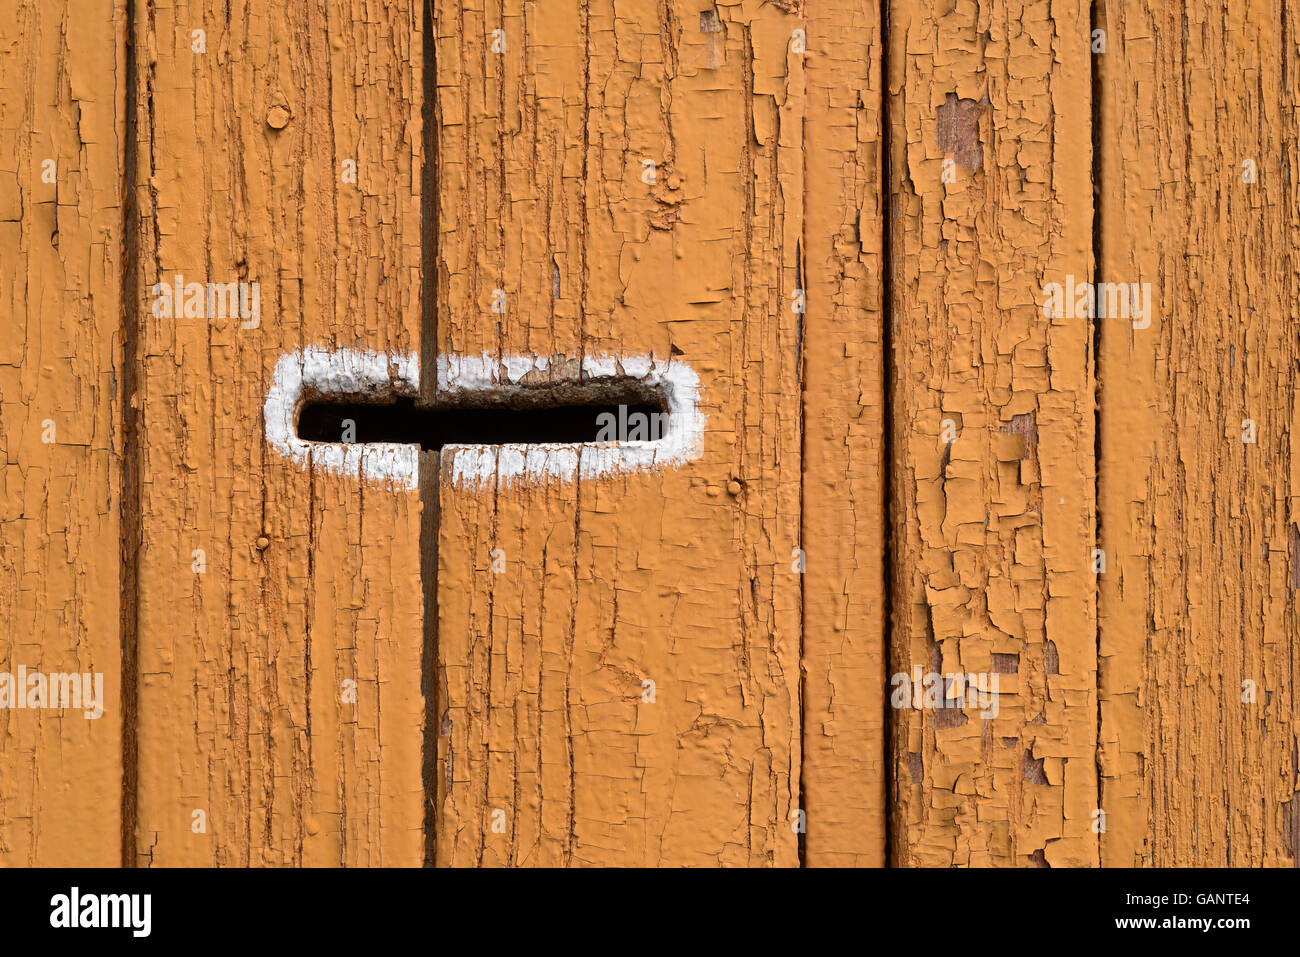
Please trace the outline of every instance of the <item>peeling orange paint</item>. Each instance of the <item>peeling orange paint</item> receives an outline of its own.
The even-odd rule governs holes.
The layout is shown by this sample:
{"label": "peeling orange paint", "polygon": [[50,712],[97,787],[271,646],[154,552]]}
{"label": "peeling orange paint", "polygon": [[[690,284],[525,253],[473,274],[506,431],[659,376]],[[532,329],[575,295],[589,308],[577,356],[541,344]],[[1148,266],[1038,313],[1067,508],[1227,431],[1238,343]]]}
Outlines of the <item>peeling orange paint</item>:
{"label": "peeling orange paint", "polygon": [[[702,458],[681,469],[532,488],[441,489],[438,558],[438,744],[436,843],[438,864],[797,865],[800,722],[800,581],[789,560],[799,540],[799,314],[791,310],[802,230],[801,67],[788,45],[799,18],[771,4],[508,3],[485,11],[444,0],[437,5],[439,211],[437,352],[679,356],[698,372],[708,425]],[[504,30],[504,54],[491,52],[494,30]],[[489,309],[496,288],[505,292],[504,312]]]}
{"label": "peeling orange paint", "polygon": [[[136,201],[139,211],[140,274],[127,295],[137,321],[141,541],[138,589],[138,810],[133,843],[138,865],[414,865],[423,861],[420,508],[419,493],[299,469],[263,442],[262,406],[280,356],[317,343],[402,353],[419,349],[421,277],[421,6],[406,0],[386,0],[357,11],[331,3],[226,5],[216,3],[136,4]],[[211,317],[158,318],[151,310],[151,287],[177,273],[196,281],[260,283],[260,323]],[[205,30],[204,52],[196,52],[195,30]]]}
{"label": "peeling orange paint", "polygon": [[[1300,848],[1300,778],[1294,695],[1300,585],[1300,354],[1294,297],[1297,12],[1273,5],[811,0],[498,0],[115,3],[18,0],[0,41],[0,295],[14,317],[0,351],[0,863],[165,866],[895,865],[900,866],[1295,865]],[[456,482],[456,450],[400,452],[401,472],[300,444],[294,405],[320,382],[276,375],[303,357],[365,357],[367,386],[435,404],[440,361],[510,366],[528,386],[687,369],[700,413],[690,452],[642,470],[556,469],[529,477],[473,451],[474,481]],[[9,671],[101,675],[104,717],[7,701]]]}
{"label": "peeling orange paint", "polygon": [[1100,6],[1108,53],[1098,57],[1102,90],[1103,280],[1152,283],[1154,318],[1145,330],[1107,319],[1101,330],[1100,542],[1108,564],[1100,580],[1101,801],[1108,814],[1101,861],[1108,866],[1295,866],[1300,860],[1294,838],[1298,784],[1296,694],[1298,640],[1296,519],[1300,506],[1300,344],[1294,299],[1297,207],[1294,186],[1297,11],[1264,3],[1143,8],[1108,2]]}
{"label": "peeling orange paint", "polygon": [[1041,285],[1089,272],[1092,245],[1088,31],[1086,6],[1059,3],[959,5],[942,15],[923,3],[891,4],[887,111],[890,119],[893,363],[894,531],[891,672],[1001,673],[996,717],[955,708],[894,710],[890,830],[896,863],[914,865],[1093,865],[1099,860],[1091,813],[1096,809],[1096,585],[1089,571],[1094,513],[1092,328],[1088,319],[1044,318]]}
{"label": "peeling orange paint", "polygon": [[122,675],[120,656],[122,467],[120,306],[123,245],[122,190],[125,99],[105,78],[124,75],[126,26],[123,5],[23,0],[0,20],[0,302],[4,303],[4,335],[0,337],[0,672],[98,673],[104,684],[103,717],[86,721],[79,711],[0,708],[0,863],[7,865],[113,866],[121,861]]}

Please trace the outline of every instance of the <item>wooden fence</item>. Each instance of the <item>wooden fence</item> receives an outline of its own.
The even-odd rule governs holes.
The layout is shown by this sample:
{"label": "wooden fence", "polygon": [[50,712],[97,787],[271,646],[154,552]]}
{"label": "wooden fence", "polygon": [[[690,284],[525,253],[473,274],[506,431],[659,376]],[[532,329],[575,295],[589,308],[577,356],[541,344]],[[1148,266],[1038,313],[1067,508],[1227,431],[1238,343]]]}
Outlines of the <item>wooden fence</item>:
{"label": "wooden fence", "polygon": [[[1300,314],[1297,298],[1300,7],[1273,3],[953,0],[383,0],[17,0],[0,36],[0,527],[0,863],[15,865],[1294,865],[1300,857],[1296,676],[1300,669]],[[666,390],[673,437],[643,459],[588,450],[301,446],[292,403],[336,389],[430,405],[471,386],[505,400],[609,380]]]}

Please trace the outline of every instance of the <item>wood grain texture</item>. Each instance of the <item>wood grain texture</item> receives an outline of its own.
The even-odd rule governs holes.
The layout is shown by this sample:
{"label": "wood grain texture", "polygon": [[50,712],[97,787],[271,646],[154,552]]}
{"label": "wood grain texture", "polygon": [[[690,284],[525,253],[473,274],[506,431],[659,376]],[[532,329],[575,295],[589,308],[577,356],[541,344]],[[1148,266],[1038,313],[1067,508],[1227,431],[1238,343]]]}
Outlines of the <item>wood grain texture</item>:
{"label": "wood grain texture", "polygon": [[804,70],[792,69],[791,81],[804,80],[803,152],[805,168],[803,265],[808,303],[804,331],[802,539],[806,563],[803,591],[804,706],[802,790],[808,820],[803,859],[807,866],[882,866],[885,862],[886,787],[885,734],[885,563],[886,549],[884,428],[885,410],[882,167],[882,31],[876,2],[811,0],[803,5],[807,45]]}
{"label": "wood grain texture", "polygon": [[1300,422],[1300,319],[1295,308],[1297,34],[1296,13],[1273,3],[1159,5],[1100,4],[1109,48],[1097,58],[1104,95],[1101,106],[1102,277],[1107,281],[1151,283],[1154,316],[1149,329],[1119,319],[1101,320],[1100,538],[1108,559],[1101,583],[1102,805],[1108,814],[1101,863],[1116,866],[1293,866],[1300,857],[1295,679],[1300,630],[1295,601],[1300,582],[1300,455],[1294,437]]}
{"label": "wood grain texture", "polygon": [[[790,11],[754,0],[727,6],[657,0],[473,4],[439,0],[437,10],[438,235],[437,352],[500,355],[518,350],[554,358],[551,375],[564,375],[576,357],[645,355],[687,362],[700,374],[707,431],[702,458],[681,467],[557,485],[449,485],[444,451],[439,545],[437,863],[446,864],[796,865],[800,740],[800,584],[789,559],[800,538],[799,315],[791,310],[802,227],[801,93],[790,85],[790,38],[799,21]],[[494,288],[506,292],[504,313],[490,311]],[[654,182],[643,181],[644,159],[656,164]],[[503,30],[504,46],[492,52],[494,30]],[[654,701],[642,700],[646,680],[654,682]],[[492,572],[494,549],[505,566]]]}
{"label": "wood grain texture", "polygon": [[[1297,10],[1278,4],[865,0],[180,0],[19,0],[0,24],[0,300],[13,318],[0,342],[0,669],[103,674],[105,716],[0,706],[0,865],[739,865],[1295,866],[1300,859],[1300,742],[1293,685],[1300,668],[1300,371]],[[652,357],[697,371],[707,423],[701,456],[684,464],[584,478],[457,474],[454,448],[423,455],[420,491],[294,464],[266,443],[263,405],[277,360],[302,346],[420,354],[422,402],[437,398],[435,367],[453,356],[541,356],[529,386],[581,377],[585,357]],[[1071,281],[1152,285],[1152,322],[1044,309],[1047,285]],[[976,705],[897,707],[891,677],[915,670],[998,679],[995,715]],[[157,283],[257,283],[257,318],[156,313]]]}
{"label": "wood grain texture", "polygon": [[997,716],[969,707],[894,710],[891,832],[894,861],[906,865],[1089,865],[1098,863],[1091,814],[1096,807],[1096,660],[1095,584],[1089,569],[1094,519],[1094,417],[1089,320],[1043,316],[1041,287],[1090,272],[1091,235],[1088,9],[1075,0],[1050,3],[891,3],[886,104],[890,132],[891,250],[894,500],[891,671],[998,676]]}
{"label": "wood grain texture", "polygon": [[[263,437],[262,405],[277,358],[304,345],[412,352],[419,350],[422,137],[421,9],[408,0],[353,4],[306,0],[282,3],[136,5],[138,162],[142,288],[130,291],[138,305],[142,548],[139,566],[139,700],[137,861],[155,865],[418,864],[423,858],[420,528],[418,493],[305,471],[269,449]],[[260,282],[260,325],[236,318],[157,318],[151,310],[153,284],[179,273],[188,281]],[[194,30],[206,30],[206,52],[194,52]],[[356,183],[343,174],[348,159],[356,160]],[[206,814],[206,831],[197,831],[196,810]],[[355,682],[355,703],[345,699],[347,681]]]}
{"label": "wood grain texture", "polygon": [[121,414],[123,205],[121,184],[126,100],[111,78],[125,74],[124,5],[22,1],[7,8],[0,24],[0,297],[5,333],[0,339],[0,671],[99,675],[103,682],[102,718],[86,719],[82,709],[15,710],[9,700],[0,712],[0,865],[112,866],[121,860],[120,538],[122,441]]}

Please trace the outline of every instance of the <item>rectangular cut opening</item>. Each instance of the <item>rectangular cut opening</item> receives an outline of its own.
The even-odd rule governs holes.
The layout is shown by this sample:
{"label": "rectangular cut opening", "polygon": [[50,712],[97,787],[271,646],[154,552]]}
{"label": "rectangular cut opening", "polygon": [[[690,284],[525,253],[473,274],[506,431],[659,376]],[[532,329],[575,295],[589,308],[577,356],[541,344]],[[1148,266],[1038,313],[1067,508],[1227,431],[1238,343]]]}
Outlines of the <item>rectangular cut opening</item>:
{"label": "rectangular cut opening", "polygon": [[598,390],[588,387],[526,390],[502,393],[467,393],[434,406],[424,406],[415,397],[395,396],[377,400],[375,396],[319,395],[308,397],[297,412],[297,436],[304,441],[328,443],[393,443],[418,445],[422,450],[435,451],[446,445],[479,445],[653,441],[666,436],[669,418],[662,397],[643,387],[602,384]]}

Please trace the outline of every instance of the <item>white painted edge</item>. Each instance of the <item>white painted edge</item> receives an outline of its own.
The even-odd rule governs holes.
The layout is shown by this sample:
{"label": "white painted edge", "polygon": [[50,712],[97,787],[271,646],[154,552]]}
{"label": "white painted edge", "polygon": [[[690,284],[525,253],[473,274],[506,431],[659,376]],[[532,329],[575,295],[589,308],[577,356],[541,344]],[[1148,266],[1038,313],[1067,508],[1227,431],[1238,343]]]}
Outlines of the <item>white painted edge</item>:
{"label": "white painted edge", "polygon": [[[707,417],[700,411],[699,377],[687,362],[643,356],[601,356],[584,357],[582,367],[585,382],[631,377],[664,394],[668,408],[668,429],[660,439],[641,441],[483,445],[447,445],[442,450],[442,475],[458,486],[563,481],[641,470],[677,466],[700,456]],[[279,357],[264,406],[265,436],[269,445],[299,465],[349,477],[392,482],[406,489],[418,488],[419,449],[413,445],[386,443],[351,444],[308,442],[297,437],[296,416],[307,393],[388,396],[419,395],[419,360],[414,353],[389,353],[310,346]],[[551,361],[546,357],[516,354],[499,357],[484,355],[442,355],[437,362],[438,392],[453,393],[526,391],[522,381],[530,372],[547,370]]]}
{"label": "white painted edge", "polygon": [[339,475],[390,481],[409,489],[418,488],[418,447],[393,443],[354,444],[308,442],[297,437],[296,420],[299,407],[308,392],[330,393],[416,396],[419,391],[418,358],[412,354],[391,354],[354,350],[330,350],[313,345],[279,357],[264,405],[264,426],[267,443],[305,469],[311,467]]}

